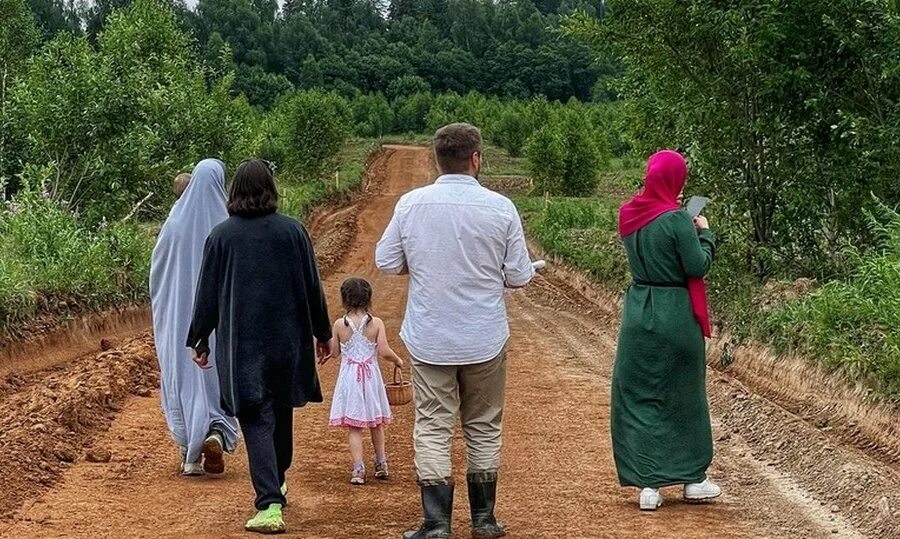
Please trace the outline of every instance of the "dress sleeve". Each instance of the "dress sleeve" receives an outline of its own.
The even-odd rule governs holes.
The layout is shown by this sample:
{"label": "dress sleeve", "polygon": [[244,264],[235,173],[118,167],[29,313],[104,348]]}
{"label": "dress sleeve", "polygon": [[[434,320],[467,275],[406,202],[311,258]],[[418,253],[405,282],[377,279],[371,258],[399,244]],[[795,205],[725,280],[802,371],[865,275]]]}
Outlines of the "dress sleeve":
{"label": "dress sleeve", "polygon": [[212,332],[217,326],[219,314],[218,294],[221,283],[221,262],[220,253],[215,240],[210,236],[205,243],[200,274],[198,280],[195,296],[192,320],[188,333],[186,345],[201,352],[209,350],[208,339]]}
{"label": "dress sleeve", "polygon": [[309,305],[313,335],[320,342],[328,342],[332,339],[331,321],[329,317],[326,299],[316,261],[313,244],[306,229],[298,223],[300,231],[301,249],[305,252],[301,253],[307,263],[302,264],[302,276],[308,296],[307,300]]}
{"label": "dress sleeve", "polygon": [[674,221],[676,245],[682,266],[688,277],[693,278],[704,277],[709,272],[714,256],[715,250],[714,235],[709,229],[697,231],[690,217],[685,213],[681,213]]}

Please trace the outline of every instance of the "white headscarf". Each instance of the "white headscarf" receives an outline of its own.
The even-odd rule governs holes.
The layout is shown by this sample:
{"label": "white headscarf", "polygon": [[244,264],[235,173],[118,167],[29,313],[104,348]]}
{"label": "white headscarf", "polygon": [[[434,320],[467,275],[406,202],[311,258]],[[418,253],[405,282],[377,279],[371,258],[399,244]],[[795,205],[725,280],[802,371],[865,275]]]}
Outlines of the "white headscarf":
{"label": "white headscarf", "polygon": [[[233,449],[237,436],[236,424],[233,418],[226,418],[220,407],[218,378],[215,369],[202,370],[193,363],[191,350],[185,345],[191,320],[196,285],[200,270],[205,242],[212,229],[227,218],[224,163],[214,159],[204,159],[194,168],[188,186],[171,210],[160,232],[151,260],[150,288],[155,342],[161,371],[161,398],[168,425],[176,443],[186,451],[188,462],[198,462],[201,448],[212,422],[216,422],[226,440],[226,448]],[[215,361],[215,345],[211,339],[211,361]]]}

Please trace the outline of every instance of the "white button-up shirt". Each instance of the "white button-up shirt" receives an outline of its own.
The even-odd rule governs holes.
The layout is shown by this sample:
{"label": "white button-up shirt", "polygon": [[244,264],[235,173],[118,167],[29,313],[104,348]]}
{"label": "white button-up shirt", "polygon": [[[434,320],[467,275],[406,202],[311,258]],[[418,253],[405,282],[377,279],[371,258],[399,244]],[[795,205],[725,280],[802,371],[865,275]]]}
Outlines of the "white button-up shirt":
{"label": "white button-up shirt", "polygon": [[481,363],[493,359],[503,350],[509,336],[503,288],[525,286],[534,275],[518,211],[510,200],[481,186],[474,177],[466,175],[443,175],[432,185],[415,190],[402,197],[397,205],[392,219],[376,248],[376,265],[381,271],[391,274],[409,273],[409,293],[401,337],[415,360],[432,365],[461,365]]}

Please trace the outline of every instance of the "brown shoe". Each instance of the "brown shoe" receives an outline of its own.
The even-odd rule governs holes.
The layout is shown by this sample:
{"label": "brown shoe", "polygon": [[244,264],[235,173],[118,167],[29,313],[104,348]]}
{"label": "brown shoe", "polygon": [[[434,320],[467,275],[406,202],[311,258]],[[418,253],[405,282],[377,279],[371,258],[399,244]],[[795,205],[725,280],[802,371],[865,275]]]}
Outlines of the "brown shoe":
{"label": "brown shoe", "polygon": [[217,432],[211,432],[205,440],[202,448],[203,464],[203,468],[206,473],[213,474],[221,474],[225,471],[224,454],[224,444],[222,436]]}

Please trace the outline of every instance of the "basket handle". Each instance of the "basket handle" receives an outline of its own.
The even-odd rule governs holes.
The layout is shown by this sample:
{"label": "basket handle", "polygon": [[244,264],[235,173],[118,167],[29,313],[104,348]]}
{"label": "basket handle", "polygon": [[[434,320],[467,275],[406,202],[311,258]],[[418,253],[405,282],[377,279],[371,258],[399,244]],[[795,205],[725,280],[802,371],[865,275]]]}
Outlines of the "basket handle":
{"label": "basket handle", "polygon": [[402,372],[399,366],[395,366],[393,379],[394,377],[394,383],[397,384],[403,381]]}

